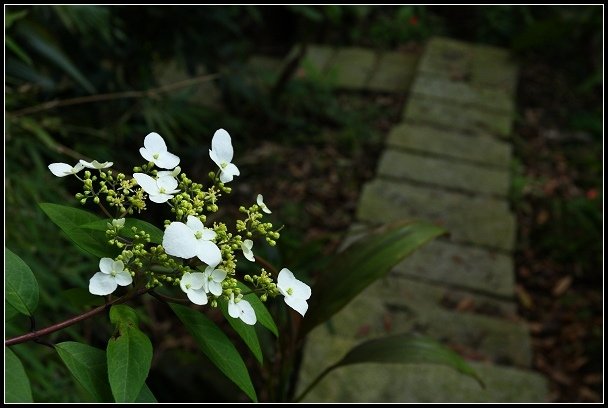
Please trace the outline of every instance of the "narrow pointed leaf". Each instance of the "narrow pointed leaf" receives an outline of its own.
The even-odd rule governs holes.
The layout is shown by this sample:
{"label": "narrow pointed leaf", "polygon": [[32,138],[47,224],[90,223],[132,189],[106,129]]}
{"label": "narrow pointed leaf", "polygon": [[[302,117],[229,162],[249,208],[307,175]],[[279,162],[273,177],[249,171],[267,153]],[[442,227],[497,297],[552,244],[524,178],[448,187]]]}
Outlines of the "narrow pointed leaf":
{"label": "narrow pointed leaf", "polygon": [[447,366],[473,378],[484,388],[483,381],[461,356],[432,339],[408,334],[400,334],[366,341],[352,348],[341,360],[325,369],[302,393],[295,401],[299,401],[323,378],[331,371],[340,367],[354,364],[369,363],[400,364],[438,364]]}
{"label": "narrow pointed leaf", "polygon": [[[162,244],[164,232],[157,227],[145,221],[133,218],[125,218],[125,226],[120,230],[119,235],[128,238],[133,238],[135,234],[132,230],[132,227],[136,227],[138,230],[142,230],[149,234],[152,243]],[[82,225],[81,228],[105,232],[107,229],[107,223],[113,221],[110,219],[104,219],[95,221]]]}
{"label": "narrow pointed leaf", "polygon": [[228,306],[226,301],[222,299],[218,299],[218,303],[225,318],[231,326],[243,340],[248,347],[259,362],[263,365],[263,356],[258,337],[255,328],[255,326],[246,324],[240,319],[231,317],[228,312]]}
{"label": "narrow pointed leaf", "polygon": [[108,244],[105,232],[81,228],[81,226],[101,219],[88,211],[61,205],[49,203],[40,203],[39,206],[49,217],[68,237],[73,242],[83,251],[99,258],[108,257],[112,257],[118,252]]}
{"label": "narrow pointed leaf", "polygon": [[436,237],[445,233],[444,229],[430,223],[415,221],[388,225],[361,239],[342,252],[335,255],[333,259],[319,274],[319,279],[313,287],[307,314],[302,323],[300,334],[302,336],[319,324],[326,321],[340,310],[374,281],[386,275],[391,269],[415,250]]}
{"label": "narrow pointed leaf", "polygon": [[[279,332],[277,327],[270,313],[263,302],[259,298],[256,294],[250,293],[242,297],[250,303],[256,314],[257,320],[261,325],[265,327],[269,330],[277,337],[279,336]],[[237,282],[238,287],[241,289],[242,293],[246,293],[251,292],[251,289],[241,282]]]}
{"label": "narrow pointed leaf", "polygon": [[22,403],[33,402],[29,378],[28,378],[23,366],[17,355],[9,348],[5,346],[5,403]]}
{"label": "narrow pointed leaf", "polygon": [[55,345],[55,349],[66,366],[72,375],[81,386],[94,398],[96,402],[114,402],[108,380],[107,372],[106,351],[81,343],[68,341],[61,343]]}
{"label": "narrow pointed leaf", "polygon": [[252,401],[257,402],[257,397],[247,369],[242,358],[227,336],[209,319],[201,313],[182,305],[172,304],[170,306],[194,338],[205,355],[232,381],[242,390],[247,394]]}
{"label": "narrow pointed leaf", "polygon": [[7,306],[8,317],[13,310],[15,310],[30,317],[38,305],[39,295],[39,290],[37,281],[33,273],[27,264],[22,259],[9,249],[5,247],[5,302]]}
{"label": "narrow pointed leaf", "polygon": [[117,327],[119,331],[119,337],[109,339],[106,353],[109,380],[111,389],[116,402],[134,402],[139,395],[150,370],[153,353],[153,348],[150,340],[137,326],[138,318],[135,310],[125,305],[114,305],[110,311],[110,319]]}

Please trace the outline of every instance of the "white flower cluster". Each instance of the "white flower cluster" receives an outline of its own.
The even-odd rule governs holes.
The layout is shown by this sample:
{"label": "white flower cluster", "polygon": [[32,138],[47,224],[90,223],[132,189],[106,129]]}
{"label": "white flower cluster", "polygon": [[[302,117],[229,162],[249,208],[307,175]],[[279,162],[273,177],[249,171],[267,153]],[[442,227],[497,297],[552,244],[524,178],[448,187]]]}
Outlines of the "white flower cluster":
{"label": "white flower cluster", "polygon": [[[216,267],[222,262],[222,252],[214,241],[218,235],[213,229],[205,227],[199,216],[187,215],[186,223],[175,221],[167,225],[163,236],[162,245],[166,254],[187,260],[196,258],[208,265],[204,272],[184,272],[179,281],[179,286],[191,302],[198,305],[208,304],[208,293],[218,297],[223,293],[223,283],[227,276],[227,272]],[[137,183],[154,203],[166,203],[180,192],[178,179],[180,158],[169,151],[163,138],[157,133],[152,132],[145,137],[144,146],[139,150],[142,157],[165,171],[157,171],[155,176],[139,172],[134,172],[133,177]],[[90,293],[103,296],[111,294],[120,286],[130,285],[133,281],[133,277],[122,261],[109,258],[101,258],[99,265],[99,271],[90,279],[89,288]],[[219,166],[219,178],[222,183],[228,183],[241,174],[238,168],[232,161],[234,154],[230,136],[224,129],[219,129],[214,134],[208,156]],[[278,273],[276,288],[284,297],[285,303],[303,316],[308,308],[307,300],[311,297],[311,290],[309,286],[295,278],[292,272],[285,268]],[[229,290],[228,312],[231,317],[240,319],[247,324],[254,325],[257,320],[253,306],[239,294],[235,297],[235,293]],[[53,163],[48,166],[51,172],[58,177],[74,175],[85,168],[102,170],[112,166],[112,162],[100,163],[96,161],[88,162],[81,160],[73,166],[65,163]],[[247,239],[242,241],[241,248],[244,257],[251,262],[256,261],[253,251],[253,240]],[[263,196],[259,194],[256,200],[259,209],[268,214],[272,213],[263,200]],[[111,225],[115,228],[123,228],[125,221],[123,217],[112,221]]]}

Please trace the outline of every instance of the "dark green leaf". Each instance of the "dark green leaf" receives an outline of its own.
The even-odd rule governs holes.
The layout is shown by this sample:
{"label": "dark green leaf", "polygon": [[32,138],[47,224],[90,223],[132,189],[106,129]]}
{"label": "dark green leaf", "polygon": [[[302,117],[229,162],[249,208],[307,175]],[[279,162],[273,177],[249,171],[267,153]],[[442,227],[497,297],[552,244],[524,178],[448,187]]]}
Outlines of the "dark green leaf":
{"label": "dark green leaf", "polygon": [[32,61],[30,57],[9,37],[5,35],[5,43],[7,47],[8,48],[15,53],[15,55],[28,65],[32,67]]}
{"label": "dark green leaf", "polygon": [[[133,218],[125,218],[125,224],[124,228],[120,230],[119,235],[128,238],[134,238],[135,234],[130,228],[135,227],[139,230],[143,230],[150,235],[151,242],[161,244],[163,239],[164,232],[152,224],[145,221]],[[101,220],[98,220],[81,226],[82,228],[100,231],[106,231],[107,227],[107,223],[113,221],[110,219],[105,219]]]}
{"label": "dark green leaf", "polygon": [[39,290],[37,281],[33,273],[27,264],[17,255],[7,248],[5,248],[5,303],[9,306],[21,313],[30,316],[36,308],[39,300]]}
{"label": "dark green leaf", "polygon": [[334,256],[333,260],[319,274],[319,279],[312,289],[312,295],[309,302],[309,308],[305,318],[302,323],[300,335],[304,335],[317,325],[326,321],[341,309],[373,282],[387,273],[396,265],[415,250],[432,239],[446,232],[443,229],[430,223],[416,221],[411,222],[388,225],[356,242],[344,251]]}
{"label": "dark green leaf", "polygon": [[[243,296],[251,305],[255,312],[258,322],[269,330],[276,336],[278,337],[279,335],[278,329],[270,313],[262,301],[254,293],[250,293]],[[251,289],[241,282],[237,282],[238,287],[241,289],[242,293],[246,293],[251,292]]]}
{"label": "dark green leaf", "polygon": [[5,321],[7,321],[19,314],[19,312],[5,300]]}
{"label": "dark green leaf", "polygon": [[159,402],[157,400],[147,385],[146,386],[145,382],[138,396],[135,401],[135,403],[155,403]]}
{"label": "dark green leaf", "polygon": [[132,327],[128,327],[123,330],[118,338],[113,338],[108,342],[107,355],[108,376],[111,388],[116,402],[134,402],[138,397],[147,377],[151,364],[153,352],[152,344],[148,337],[138,329]]}
{"label": "dark green leaf", "polygon": [[79,209],[61,205],[49,203],[40,203],[39,206],[56,225],[60,227],[65,234],[82,250],[99,258],[108,257],[114,257],[117,251],[108,244],[105,232],[80,228],[80,226],[99,220],[99,217],[87,211]]}
{"label": "dark green leaf", "polygon": [[431,339],[415,335],[401,334],[366,341],[356,346],[347,353],[341,360],[325,369],[295,401],[300,400],[324,377],[334,369],[348,365],[364,363],[403,364],[405,363],[414,364],[441,364],[452,368],[463,374],[470,376],[477,380],[482,387],[484,386],[482,380],[460,355]]}
{"label": "dark green leaf", "polygon": [[80,385],[98,402],[113,402],[110,386],[108,381],[106,355],[105,351],[88,345],[76,342],[64,342],[55,345],[55,348],[63,362]]}
{"label": "dark green leaf", "polygon": [[119,337],[110,339],[107,348],[107,363],[110,386],[116,402],[134,402],[139,395],[147,377],[151,364],[153,353],[153,348],[150,339],[137,327],[138,317],[135,310],[125,305],[114,305],[110,310],[110,320],[118,327]]}
{"label": "dark green leaf", "polygon": [[5,346],[5,403],[22,403],[33,402],[29,378],[27,376],[21,362],[15,353],[9,348]]}
{"label": "dark green leaf", "polygon": [[257,397],[247,369],[241,357],[235,347],[228,338],[214,323],[201,313],[182,305],[174,304],[170,304],[170,306],[194,338],[205,355],[231,380],[248,395],[252,401],[257,402]]}
{"label": "dark green leaf", "polygon": [[226,320],[243,340],[248,347],[259,362],[263,365],[263,357],[262,352],[257,334],[255,330],[255,326],[246,324],[240,319],[231,317],[228,312],[228,303],[223,299],[218,299],[218,303]]}

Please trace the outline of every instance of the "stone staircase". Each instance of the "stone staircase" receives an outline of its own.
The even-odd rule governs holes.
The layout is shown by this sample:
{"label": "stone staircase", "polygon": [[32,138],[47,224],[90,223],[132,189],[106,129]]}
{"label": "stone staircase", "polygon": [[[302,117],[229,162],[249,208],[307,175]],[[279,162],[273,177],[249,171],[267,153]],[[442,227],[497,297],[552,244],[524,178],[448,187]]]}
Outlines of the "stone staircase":
{"label": "stone staircase", "polygon": [[451,235],[431,242],[395,267],[387,277],[371,286],[326,324],[314,329],[307,342],[299,384],[300,392],[327,366],[338,360],[354,345],[363,340],[392,333],[416,332],[438,339],[467,358],[487,384],[484,390],[473,380],[445,367],[430,365],[393,365],[363,364],[337,369],[326,377],[304,400],[308,402],[543,402],[547,396],[547,381],[531,369],[531,347],[527,325],[517,316],[512,255],[516,236],[516,221],[507,201],[510,179],[511,146],[507,142],[512,129],[517,69],[505,50],[437,37],[429,41],[420,59],[401,53],[379,53],[359,48],[309,47],[302,68],[333,76],[336,86],[343,89],[380,92],[410,92],[401,122],[390,133],[374,179],[364,186],[358,206],[357,218],[345,245],[363,235],[368,227],[401,219],[424,219],[443,225]]}

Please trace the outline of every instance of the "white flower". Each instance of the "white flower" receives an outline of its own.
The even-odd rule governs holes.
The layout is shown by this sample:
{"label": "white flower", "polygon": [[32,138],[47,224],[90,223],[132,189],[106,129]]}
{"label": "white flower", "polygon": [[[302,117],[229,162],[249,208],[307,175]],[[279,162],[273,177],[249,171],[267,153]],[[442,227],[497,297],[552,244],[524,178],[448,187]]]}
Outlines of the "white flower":
{"label": "white flower", "polygon": [[245,257],[245,258],[252,262],[256,262],[255,261],[254,255],[252,251],[253,241],[248,239],[247,239],[241,245],[243,253]]}
{"label": "white flower", "polygon": [[230,298],[228,305],[228,311],[230,316],[234,318],[239,318],[245,323],[249,325],[254,325],[257,320],[254,309],[248,301],[243,299],[238,299],[235,303],[234,297],[234,293],[231,293]]}
{"label": "white flower", "polygon": [[175,193],[180,192],[176,188],[178,184],[177,180],[171,176],[165,176],[155,179],[148,175],[143,173],[134,173],[133,176],[137,182],[149,196],[150,200],[156,203],[163,203],[172,198]]}
{"label": "white flower", "polygon": [[233,156],[233,149],[230,136],[224,129],[218,129],[215,133],[212,139],[212,147],[209,151],[210,158],[218,165],[221,171],[220,174],[220,179],[222,183],[226,183],[232,181],[234,176],[240,175],[240,171],[235,164],[231,163]]}
{"label": "white flower", "polygon": [[219,297],[223,293],[222,284],[223,280],[226,278],[227,274],[226,272],[220,269],[216,269],[212,266],[208,266],[203,273],[204,279],[203,287],[206,293],[211,293]]}
{"label": "white flower", "polygon": [[263,201],[263,196],[260,194],[258,194],[257,198],[257,202],[258,206],[266,213],[271,215],[271,211],[266,205]]}
{"label": "white flower", "polygon": [[284,296],[285,303],[295,310],[303,316],[304,316],[308,308],[307,300],[311,297],[311,288],[306,284],[296,279],[291,271],[287,268],[283,268],[278,275],[277,283],[277,287]]}
{"label": "white flower", "polygon": [[109,162],[99,163],[98,161],[94,160],[91,162],[87,162],[83,160],[81,160],[78,162],[84,166],[84,167],[98,169],[102,169],[111,167],[113,164],[113,162]]}
{"label": "white flower", "polygon": [[199,305],[203,305],[207,304],[208,300],[204,287],[205,278],[203,273],[197,272],[191,273],[185,272],[180,280],[180,287],[182,291],[186,293],[189,300],[195,304]]}
{"label": "white flower", "polygon": [[76,174],[84,168],[84,165],[79,162],[73,167],[65,163],[53,163],[48,166],[49,170],[57,177],[64,177],[70,175]]}
{"label": "white flower", "polygon": [[90,293],[102,296],[107,295],[115,291],[118,285],[122,286],[126,286],[132,283],[132,277],[130,273],[124,269],[124,265],[122,261],[115,261],[110,258],[102,258],[99,264],[100,272],[98,272],[90,279],[89,288]]}
{"label": "white flower", "polygon": [[167,176],[175,178],[177,178],[177,177],[181,171],[181,168],[178,166],[174,169],[170,171],[157,171],[157,174],[156,179]]}
{"label": "white flower", "polygon": [[179,157],[169,152],[163,138],[158,133],[152,132],[147,135],[144,140],[144,147],[140,149],[140,153],[144,159],[155,164],[157,166],[164,169],[173,169],[181,162]]}
{"label": "white flower", "polygon": [[199,218],[189,215],[186,224],[179,222],[172,222],[166,229],[163,238],[163,246],[167,254],[185,259],[189,259],[195,256],[210,266],[217,266],[221,261],[221,252],[217,245],[210,241],[215,238],[216,234],[212,229],[205,228]]}

